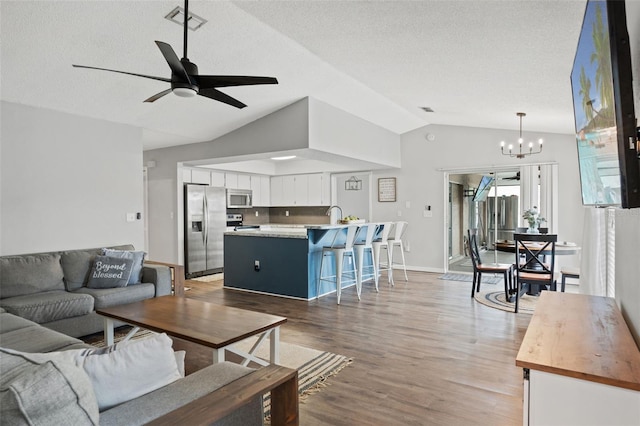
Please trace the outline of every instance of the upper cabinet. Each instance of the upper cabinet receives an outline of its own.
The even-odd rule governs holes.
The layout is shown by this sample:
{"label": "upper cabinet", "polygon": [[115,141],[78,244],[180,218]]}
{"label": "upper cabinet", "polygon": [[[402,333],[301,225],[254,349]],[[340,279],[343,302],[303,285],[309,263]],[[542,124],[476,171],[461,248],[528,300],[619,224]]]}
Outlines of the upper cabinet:
{"label": "upper cabinet", "polygon": [[252,190],[253,200],[253,207],[267,207],[271,205],[270,200],[270,193],[271,195],[270,186],[270,180],[269,176],[259,175],[250,175],[250,189]]}
{"label": "upper cabinet", "polygon": [[330,204],[330,176],[327,174],[306,174],[302,175],[295,175],[275,176],[271,178],[271,206],[322,206]]}
{"label": "upper cabinet", "polygon": [[195,168],[191,170],[191,183],[198,184],[210,185],[211,183],[210,171],[205,169],[195,169]]}
{"label": "upper cabinet", "polygon": [[235,189],[253,190],[253,206],[257,207],[284,206],[328,206],[330,202],[330,175],[325,173],[293,175],[273,176],[247,174],[200,168],[184,167],[182,171],[183,182]]}

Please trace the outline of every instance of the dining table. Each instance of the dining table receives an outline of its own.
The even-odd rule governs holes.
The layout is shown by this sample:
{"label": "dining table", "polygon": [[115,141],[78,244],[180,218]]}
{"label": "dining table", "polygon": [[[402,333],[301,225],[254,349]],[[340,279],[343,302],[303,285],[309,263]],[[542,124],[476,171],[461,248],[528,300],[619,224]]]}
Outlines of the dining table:
{"label": "dining table", "polygon": [[[555,246],[555,255],[574,255],[580,252],[581,248],[576,243],[565,241],[558,241]],[[495,248],[497,251],[514,253],[516,252],[516,245],[514,240],[499,240],[495,242]],[[539,254],[544,256],[551,254],[551,248],[542,250],[540,250],[546,243],[532,242],[527,242],[524,244],[534,251],[539,251]],[[532,295],[538,295],[539,293],[537,286],[530,286],[527,290],[527,294]]]}

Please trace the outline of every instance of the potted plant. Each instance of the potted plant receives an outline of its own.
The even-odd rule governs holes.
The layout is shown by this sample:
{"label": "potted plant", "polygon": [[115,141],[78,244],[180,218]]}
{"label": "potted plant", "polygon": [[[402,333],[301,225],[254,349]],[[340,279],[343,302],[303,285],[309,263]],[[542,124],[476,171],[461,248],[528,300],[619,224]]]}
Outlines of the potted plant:
{"label": "potted plant", "polygon": [[539,233],[539,227],[541,223],[546,222],[546,219],[540,216],[537,206],[533,206],[531,209],[525,210],[522,217],[527,221],[528,225],[527,233],[535,233],[535,234]]}

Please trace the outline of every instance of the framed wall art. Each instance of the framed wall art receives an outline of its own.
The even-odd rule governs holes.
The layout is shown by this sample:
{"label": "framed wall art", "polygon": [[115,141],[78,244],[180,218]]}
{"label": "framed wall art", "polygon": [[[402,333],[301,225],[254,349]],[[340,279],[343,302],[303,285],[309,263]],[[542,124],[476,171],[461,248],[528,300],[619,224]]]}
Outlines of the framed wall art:
{"label": "framed wall art", "polygon": [[378,178],[378,202],[396,202],[396,178],[394,177],[392,178]]}

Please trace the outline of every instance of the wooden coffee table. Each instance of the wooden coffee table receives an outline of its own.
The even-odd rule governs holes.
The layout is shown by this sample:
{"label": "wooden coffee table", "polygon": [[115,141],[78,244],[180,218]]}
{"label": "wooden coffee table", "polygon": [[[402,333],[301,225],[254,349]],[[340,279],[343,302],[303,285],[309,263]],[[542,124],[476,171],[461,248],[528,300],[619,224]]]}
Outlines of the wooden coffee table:
{"label": "wooden coffee table", "polygon": [[[133,330],[126,336],[125,340],[131,337],[140,327],[157,332],[163,332],[168,335],[205,346],[213,348],[213,363],[225,361],[225,349],[244,357],[243,366],[253,361],[261,365],[268,365],[269,363],[253,355],[255,351],[268,337],[270,341],[270,363],[279,364],[279,343],[280,325],[286,322],[288,318],[219,305],[192,299],[173,296],[162,296],[129,304],[99,309],[95,311],[105,318],[105,340],[108,346],[114,343],[114,320],[118,320],[134,326]],[[249,352],[242,351],[230,345],[253,336],[260,336]]]}

